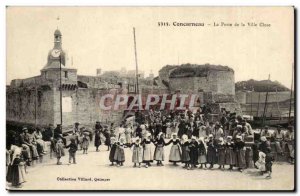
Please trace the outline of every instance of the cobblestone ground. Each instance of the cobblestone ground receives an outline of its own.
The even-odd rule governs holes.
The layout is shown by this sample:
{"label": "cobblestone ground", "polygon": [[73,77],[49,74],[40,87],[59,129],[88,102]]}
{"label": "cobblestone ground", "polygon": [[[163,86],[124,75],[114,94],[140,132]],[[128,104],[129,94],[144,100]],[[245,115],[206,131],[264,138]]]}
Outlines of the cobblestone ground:
{"label": "cobblestone ground", "polygon": [[[237,171],[219,170],[217,165],[211,170],[198,169],[192,170],[183,169],[182,165],[174,166],[168,162],[168,158],[170,146],[165,148],[166,161],[164,161],[165,166],[158,167],[155,163],[150,167],[133,168],[131,161],[132,152],[129,148],[125,149],[125,154],[126,160],[123,167],[109,166],[108,153],[105,146],[101,146],[100,152],[96,152],[94,147],[91,144],[88,154],[82,154],[82,150],[77,152],[77,164],[68,164],[68,152],[62,159],[63,165],[56,165],[56,159],[54,158],[47,162],[28,168],[28,173],[26,177],[26,182],[19,190],[30,190],[34,189],[41,190],[75,190],[73,189],[82,190],[86,189],[97,190],[179,190],[183,189],[188,190],[284,190],[292,190],[294,186],[294,166],[287,163],[275,163],[273,166],[273,174],[271,179],[267,179],[259,174],[258,170],[254,169],[248,169],[241,173]],[[62,181],[57,178],[74,178],[77,181]],[[80,181],[79,178],[91,179],[91,181]],[[7,187],[13,189],[8,183]]]}

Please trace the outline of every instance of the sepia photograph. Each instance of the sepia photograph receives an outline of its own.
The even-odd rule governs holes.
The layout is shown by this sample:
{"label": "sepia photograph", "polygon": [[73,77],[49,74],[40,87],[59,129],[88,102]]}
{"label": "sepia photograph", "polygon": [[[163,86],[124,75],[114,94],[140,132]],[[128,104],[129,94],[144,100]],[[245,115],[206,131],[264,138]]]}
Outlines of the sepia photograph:
{"label": "sepia photograph", "polygon": [[138,7],[30,6],[6,6],[6,15],[6,190],[11,191],[204,191],[296,191],[295,118],[295,8],[291,6],[263,7],[188,7]]}

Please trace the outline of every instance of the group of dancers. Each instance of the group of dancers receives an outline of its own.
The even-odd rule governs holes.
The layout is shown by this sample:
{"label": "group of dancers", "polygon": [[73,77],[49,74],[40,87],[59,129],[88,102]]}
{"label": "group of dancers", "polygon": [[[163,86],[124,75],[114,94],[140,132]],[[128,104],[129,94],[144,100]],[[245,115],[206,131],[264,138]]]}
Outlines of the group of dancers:
{"label": "group of dancers", "polygon": [[[150,132],[147,132],[144,138],[137,137],[133,138],[133,142],[130,144],[124,144],[125,139],[121,138],[117,141],[115,137],[111,137],[112,146],[109,155],[109,159],[112,165],[122,166],[125,161],[125,157],[124,148],[131,148],[132,152],[132,159],[133,167],[141,167],[142,163],[146,168],[150,167],[152,162],[156,161],[158,166],[164,166],[163,161],[165,161],[165,146],[171,145],[168,161],[176,165],[179,163],[184,163],[183,168],[190,170],[197,168],[199,165],[199,169],[206,168],[210,169],[214,167],[214,164],[218,164],[220,169],[225,169],[225,164],[230,171],[235,167],[241,171],[253,162],[247,164],[246,157],[246,150],[245,143],[242,139],[242,136],[237,136],[234,141],[231,136],[227,136],[226,140],[221,137],[216,139],[212,133],[206,138],[198,138],[193,136],[189,139],[187,135],[183,135],[182,138],[178,138],[177,134],[173,133],[171,139],[166,143],[163,132],[159,133],[155,139]],[[248,157],[249,160],[252,160],[252,157]]]}

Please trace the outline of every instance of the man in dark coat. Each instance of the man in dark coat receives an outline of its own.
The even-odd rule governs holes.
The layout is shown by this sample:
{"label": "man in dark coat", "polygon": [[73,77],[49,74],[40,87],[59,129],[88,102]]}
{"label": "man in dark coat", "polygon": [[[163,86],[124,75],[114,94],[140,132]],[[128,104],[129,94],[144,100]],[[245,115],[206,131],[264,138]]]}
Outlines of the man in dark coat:
{"label": "man in dark coat", "polygon": [[54,129],[52,124],[49,124],[49,126],[43,133],[43,140],[46,141],[51,141],[53,139],[54,135]]}
{"label": "man in dark coat", "polygon": [[178,126],[178,130],[179,128],[178,133],[178,137],[181,138],[182,136],[182,135],[186,134],[186,122],[185,124],[184,120],[181,120]]}
{"label": "man in dark coat", "polygon": [[54,139],[57,140],[60,138],[61,138],[65,146],[66,144],[66,140],[63,136],[62,133],[62,129],[61,124],[57,124],[57,126],[54,130]]}
{"label": "man in dark coat", "polygon": [[95,125],[95,137],[94,144],[96,148],[97,153],[99,150],[100,149],[98,149],[101,144],[101,139],[100,135],[102,131],[102,127],[100,123],[100,122],[97,121]]}

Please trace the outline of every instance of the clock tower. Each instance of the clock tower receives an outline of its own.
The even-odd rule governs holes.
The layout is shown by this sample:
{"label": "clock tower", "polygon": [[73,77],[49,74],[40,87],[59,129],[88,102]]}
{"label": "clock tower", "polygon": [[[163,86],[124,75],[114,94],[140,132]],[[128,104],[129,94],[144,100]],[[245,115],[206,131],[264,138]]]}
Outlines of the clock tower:
{"label": "clock tower", "polygon": [[56,49],[60,49],[61,51],[62,47],[61,49],[62,43],[62,35],[60,31],[61,30],[56,29],[58,30],[55,30],[54,35],[54,48]]}
{"label": "clock tower", "polygon": [[[49,50],[47,58],[47,63],[43,68],[41,71],[41,75],[42,75],[44,79],[48,80],[57,81],[59,78],[61,74],[62,77],[62,81],[64,82],[73,83],[77,83],[77,70],[68,66],[68,58],[67,54],[62,48],[62,34],[60,30],[56,29],[54,33],[54,44],[53,49]],[[61,71],[62,73],[59,72]]]}

